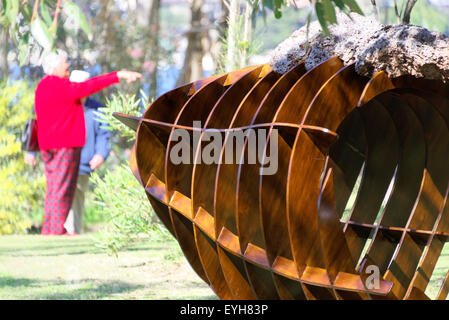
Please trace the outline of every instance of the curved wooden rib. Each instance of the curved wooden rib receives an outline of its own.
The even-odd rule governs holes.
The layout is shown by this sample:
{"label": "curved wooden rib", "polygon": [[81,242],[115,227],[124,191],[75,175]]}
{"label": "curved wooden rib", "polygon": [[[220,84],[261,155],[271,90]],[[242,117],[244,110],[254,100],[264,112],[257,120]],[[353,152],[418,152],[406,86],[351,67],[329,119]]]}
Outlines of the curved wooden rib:
{"label": "curved wooden rib", "polygon": [[[258,99],[257,103],[245,104],[251,108],[250,112],[238,112],[232,122],[231,128],[235,128],[241,125],[253,125],[257,121],[259,123],[266,119],[271,120],[269,115],[274,113],[280,101],[283,92],[289,88],[292,82],[295,82],[305,72],[304,65],[298,65],[282,76],[277,78],[275,83],[270,87],[268,92],[260,92],[262,100]],[[267,272],[254,266],[249,266],[245,261],[245,269],[256,295],[273,299],[278,298],[274,286]],[[217,180],[220,175],[230,177],[232,183],[229,187],[229,193],[239,189],[238,169],[226,165],[218,168],[217,175]],[[263,250],[257,250],[265,247],[249,246],[249,242],[244,239],[240,244],[240,251],[248,256],[255,255],[254,258],[263,261],[267,259],[264,256]],[[245,213],[241,214],[239,210],[244,210],[239,203],[239,198],[236,193],[236,198],[235,217],[237,225],[237,231],[239,238],[244,234],[239,232],[241,223],[240,217],[244,217]],[[251,275],[256,273],[265,275],[259,282],[256,277]],[[229,136],[226,136],[226,143],[231,142]],[[245,157],[245,148],[242,151],[242,157]],[[254,189],[252,189],[250,194],[254,194]],[[256,225],[260,222],[255,219]],[[229,214],[233,213],[231,208]],[[259,227],[251,228],[257,230]],[[247,138],[244,143],[246,145]]]}
{"label": "curved wooden rib", "polygon": [[[203,127],[221,128],[225,128],[229,126],[233,116],[240,104],[240,102],[255,84],[258,80],[261,74],[262,66],[251,70],[235,82],[221,97],[215,105]],[[216,165],[212,164],[209,165],[201,163],[200,155],[198,146],[195,157],[196,163],[193,169],[192,189],[192,209],[194,213],[201,209],[201,215],[210,214],[207,212],[213,212],[213,204],[215,189],[210,187],[214,181],[214,171],[216,171]],[[232,296],[239,299],[229,288],[234,286],[225,286],[226,282],[234,280],[234,275],[227,275],[233,272],[233,268],[220,269],[219,256],[221,251],[211,247],[208,251],[208,256],[203,255],[202,260],[203,267],[208,275],[209,279],[216,279],[212,284],[213,288],[221,288],[220,292],[222,296]],[[200,235],[196,229],[196,237],[197,243],[203,242],[202,246],[209,244],[209,241]],[[204,137],[204,133],[200,137],[201,141]],[[202,250],[198,250],[201,258]],[[218,293],[218,289],[214,290]]]}
{"label": "curved wooden rib", "polygon": [[[174,128],[171,132],[165,155],[165,169],[166,193],[173,207],[169,208],[174,230],[184,254],[192,267],[205,282],[209,281],[203,268],[195,245],[193,225],[189,222],[188,217],[193,218],[191,203],[191,184],[192,162],[191,160],[188,165],[183,163],[175,164],[170,160],[170,154],[174,143],[170,143],[173,140]],[[220,96],[226,90],[224,84],[226,80],[227,76],[222,76],[210,82],[193,94],[183,107],[174,123],[181,125],[191,125],[195,120],[204,123],[210,111]]]}
{"label": "curved wooden rib", "polygon": [[[398,165],[395,177],[395,183],[387,204],[377,222],[377,226],[374,229],[373,239],[367,251],[367,256],[380,268],[381,272],[385,272],[391,259],[399,240],[399,234],[395,231],[390,232],[380,228],[384,225],[396,227],[404,227],[407,221],[407,217],[403,215],[398,215],[397,212],[411,212],[420,193],[420,188],[424,170],[425,162],[425,147],[424,132],[419,120],[407,104],[391,94],[385,94],[378,97],[378,101],[380,101],[389,113],[395,125],[399,140],[400,148],[400,153]],[[414,154],[414,157],[410,157],[409,154]]]}
{"label": "curved wooden rib", "polygon": [[[308,272],[308,266],[319,268],[326,270],[326,264],[334,264],[329,258],[320,243],[320,230],[316,204],[318,200],[320,191],[316,184],[321,178],[321,173],[324,167],[325,159],[322,150],[313,139],[313,137],[300,130],[297,135],[290,160],[289,176],[287,183],[287,215],[289,223],[289,230],[292,248],[296,264],[298,268],[298,274],[302,274],[302,277],[312,277]],[[353,67],[349,66],[342,69],[327,81],[316,95],[308,108],[304,111],[302,123],[310,125],[320,125],[315,115],[320,113],[322,109],[334,103],[328,112],[337,116],[346,114],[355,107],[365,84],[363,80],[358,82],[352,88],[341,86],[342,80],[347,79]],[[337,275],[328,269],[327,272],[322,272],[319,281],[328,284],[333,283]],[[305,183],[298,183],[306,175],[310,176],[312,172],[316,172],[316,176],[311,176],[307,187],[299,187]],[[307,159],[298,160],[306,154],[308,154]],[[326,115],[323,124],[327,124]],[[349,269],[343,269],[340,271],[349,271]],[[347,257],[350,261],[349,251]],[[339,293],[333,292],[338,297]],[[331,100],[330,96],[336,99]],[[341,229],[341,236],[344,237]]]}
{"label": "curved wooden rib", "polygon": [[[260,163],[259,159],[253,164],[248,163],[247,158],[247,146],[249,137],[245,137],[240,159],[240,164],[237,169],[235,193],[236,201],[236,217],[238,234],[240,241],[240,248],[244,254],[249,257],[254,256],[254,258],[261,261],[268,266],[272,266],[273,260],[268,260],[264,235],[262,233],[261,222],[259,217],[258,206],[259,194],[254,186],[254,181],[258,181]],[[302,64],[290,70],[279,79],[265,96],[251,118],[247,119],[252,126],[256,122],[271,122],[273,119],[272,115],[277,109],[288,89],[305,73],[305,69]],[[246,263],[245,265],[249,276],[257,290],[255,290],[261,298],[270,299],[278,299],[280,293],[276,285],[277,279],[273,279],[273,275],[270,273]],[[251,277],[250,274],[257,272],[263,275],[258,282],[256,277]],[[256,138],[266,140],[266,137],[260,136]],[[234,126],[240,122],[235,121]]]}
{"label": "curved wooden rib", "polygon": [[[447,187],[449,180],[449,172],[444,168],[446,163],[444,158],[449,156],[449,133],[447,125],[441,115],[425,99],[406,93],[399,95],[402,100],[406,101],[417,115],[421,122],[424,129],[427,148],[426,167],[426,173],[422,183],[423,188],[419,199],[406,224],[406,229],[421,230],[432,230],[447,197]],[[430,237],[418,238],[406,232],[403,232],[394,256],[390,264],[391,265],[384,278],[395,283],[391,294],[398,298],[403,298],[408,288],[422,255],[425,246]],[[397,270],[400,265],[402,270]]]}
{"label": "curved wooden rib", "polygon": [[[159,218],[177,239],[187,259],[199,276],[223,299],[427,299],[426,288],[444,244],[449,238],[449,171],[445,164],[449,153],[449,84],[406,77],[391,79],[382,71],[370,79],[357,75],[353,65],[345,66],[336,56],[307,72],[301,64],[280,77],[267,65],[250,67],[223,75],[213,76],[175,89],[163,95],[150,105],[141,118],[117,114],[117,118],[136,131],[137,140],[131,154],[130,166],[135,176],[144,187],[149,200]],[[247,136],[241,145],[232,147],[233,155],[240,152],[240,160],[226,163],[233,131],[255,129],[266,134],[259,136],[262,156],[254,163],[247,163],[251,138]],[[192,145],[192,137],[201,140],[213,131],[225,142],[217,154],[218,164],[196,163],[205,144]],[[188,164],[171,162],[170,155],[178,146],[175,138],[182,128],[191,140],[184,146],[194,156]],[[262,175],[268,149],[276,140],[271,134],[277,135],[278,164],[273,175]],[[380,288],[368,286],[368,269],[374,264],[381,270]],[[446,277],[437,298],[446,299],[449,285]],[[201,127],[194,127],[194,121],[201,121]],[[351,194],[355,195],[355,203],[350,202]],[[362,181],[356,186],[358,176]]]}
{"label": "curved wooden rib", "polygon": [[[286,204],[286,188],[288,164],[291,152],[291,144],[283,136],[281,128],[278,140],[278,166],[276,174],[260,176],[259,193],[257,194],[250,190],[250,179],[258,179],[254,174],[259,174],[259,167],[253,168],[253,176],[246,176],[246,182],[247,190],[242,190],[241,194],[254,194],[253,199],[259,203],[259,216],[253,218],[261,221],[261,228],[266,242],[267,256],[269,263],[279,269],[283,268],[283,258],[293,260],[290,241],[287,233]],[[286,122],[293,123],[295,119],[288,119],[287,115],[295,114],[295,110],[300,112],[306,109],[315,94],[323,84],[339,70],[344,66],[338,58],[332,58],[299,78],[287,93],[276,92],[282,102],[273,117],[272,122],[286,120]],[[278,292],[286,298],[301,298],[305,296],[304,286],[287,281],[274,276],[278,288]],[[266,146],[263,154],[266,155],[270,141],[269,138],[274,126],[269,129]],[[292,274],[288,274],[289,277],[298,277],[297,270]],[[297,133],[296,129],[293,133],[293,140]],[[262,120],[269,121],[268,117]],[[261,163],[265,163],[264,157]]]}

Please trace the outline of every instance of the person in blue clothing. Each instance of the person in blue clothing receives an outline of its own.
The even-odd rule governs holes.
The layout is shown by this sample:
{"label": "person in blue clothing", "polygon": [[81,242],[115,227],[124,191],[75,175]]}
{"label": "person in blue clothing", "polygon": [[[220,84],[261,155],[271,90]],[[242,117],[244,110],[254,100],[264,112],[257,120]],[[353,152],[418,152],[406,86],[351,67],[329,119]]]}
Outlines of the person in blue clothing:
{"label": "person in blue clothing", "polygon": [[[103,128],[106,124],[102,124],[95,120],[97,117],[95,114],[99,108],[105,107],[100,103],[92,98],[85,98],[81,101],[84,109],[84,113],[86,129],[86,143],[81,152],[80,164],[76,189],[71,209],[64,224],[64,227],[69,235],[75,235],[82,232],[82,222],[84,210],[84,199],[88,188],[89,176],[95,169],[102,165],[109,155],[110,149],[110,131]],[[82,82],[87,80],[90,75],[86,71],[73,70],[70,76],[70,81],[75,82]],[[25,162],[31,165],[35,165],[35,154],[29,152],[25,154]]]}

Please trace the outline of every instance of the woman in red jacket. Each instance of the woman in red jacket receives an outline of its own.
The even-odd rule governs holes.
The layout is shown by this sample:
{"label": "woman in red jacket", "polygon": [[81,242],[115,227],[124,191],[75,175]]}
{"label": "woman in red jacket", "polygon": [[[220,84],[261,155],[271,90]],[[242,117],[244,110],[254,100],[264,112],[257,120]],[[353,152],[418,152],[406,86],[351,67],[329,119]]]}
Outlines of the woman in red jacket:
{"label": "woman in red jacket", "polygon": [[35,108],[38,127],[38,139],[43,161],[45,166],[45,173],[47,184],[44,212],[44,219],[41,234],[46,235],[54,235],[67,234],[63,224],[71,207],[77,180],[81,149],[85,143],[85,125],[83,108],[80,99],[88,96],[118,82],[122,79],[132,82],[143,77],[138,73],[124,70],[94,77],[82,83],[70,82],[68,78],[70,65],[67,61],[66,55],[62,53],[51,53],[46,56],[43,62],[43,67],[46,75],[38,84],[35,94]]}

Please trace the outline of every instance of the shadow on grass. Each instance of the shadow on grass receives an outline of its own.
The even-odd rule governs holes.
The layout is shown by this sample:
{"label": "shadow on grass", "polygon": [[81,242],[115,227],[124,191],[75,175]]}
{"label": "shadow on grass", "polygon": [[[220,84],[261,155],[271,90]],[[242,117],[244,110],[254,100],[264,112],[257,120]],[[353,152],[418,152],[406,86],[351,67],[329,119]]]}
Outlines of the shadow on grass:
{"label": "shadow on grass", "polygon": [[[0,251],[3,253],[9,253],[10,256],[30,257],[37,256],[48,257],[66,255],[100,254],[104,254],[113,256],[108,250],[98,247],[97,247],[92,243],[89,248],[85,249],[86,245],[78,245],[40,246],[32,247],[34,246],[7,249],[1,248]],[[160,246],[156,247],[146,246],[141,246],[136,248],[128,248],[121,250],[118,254],[127,252],[148,251],[164,251],[171,250],[171,247],[164,247]],[[84,248],[81,250],[76,250],[76,248]],[[65,252],[64,249],[69,249]]]}
{"label": "shadow on grass", "polygon": [[[144,285],[131,284],[123,281],[107,281],[95,279],[82,279],[78,281],[50,280],[40,280],[24,278],[17,278],[6,276],[0,277],[0,299],[15,299],[20,295],[19,299],[34,300],[96,300],[114,298],[127,299],[120,294],[131,294],[130,298],[132,299],[132,292],[145,288]],[[151,290],[138,299],[173,299],[172,292],[165,281],[158,281],[151,284]],[[192,292],[189,294],[182,294],[174,299],[198,300],[214,300],[218,299],[214,294],[200,294]],[[197,283],[190,281],[186,281],[183,285],[176,288],[175,290],[197,287]]]}
{"label": "shadow on grass", "polygon": [[89,243],[80,242],[79,244],[53,244],[39,245],[33,246],[31,243],[29,246],[23,245],[19,246],[15,246],[12,248],[1,248],[2,252],[15,252],[19,251],[40,250],[55,250],[66,249],[84,247],[92,244],[92,248],[96,248],[93,244]]}
{"label": "shadow on grass", "polygon": [[[7,254],[11,257],[35,257],[39,256],[46,257],[66,255],[71,255],[94,254],[104,254],[107,252],[100,248],[94,247],[86,249],[85,246],[61,246],[56,248],[54,247],[31,247],[16,248],[12,249],[0,249],[1,253],[0,255]],[[79,251],[75,249],[80,248]]]}
{"label": "shadow on grass", "polygon": [[[35,256],[50,256],[69,255],[92,254],[107,254],[111,252],[103,248],[96,246],[96,241],[92,238],[86,238],[80,239],[76,237],[72,238],[61,238],[59,243],[57,238],[48,239],[50,238],[38,237],[37,239],[29,238],[29,245],[22,239],[11,239],[6,236],[3,240],[0,235],[0,256],[5,253],[9,255],[26,257]],[[146,240],[127,248],[123,248],[120,252],[154,251],[159,251],[170,250],[176,246],[176,242],[167,241],[167,242]]]}
{"label": "shadow on grass", "polygon": [[40,280],[24,278],[0,277],[0,296],[3,295],[2,299],[9,299],[4,294],[11,290],[20,291],[20,287],[28,292],[22,298],[30,300],[36,300],[40,299],[49,300],[69,300],[102,299],[110,297],[117,294],[128,293],[143,288],[143,285],[138,285],[120,281],[108,281],[93,279],[82,279],[78,281],[68,281],[60,280],[56,281]]}

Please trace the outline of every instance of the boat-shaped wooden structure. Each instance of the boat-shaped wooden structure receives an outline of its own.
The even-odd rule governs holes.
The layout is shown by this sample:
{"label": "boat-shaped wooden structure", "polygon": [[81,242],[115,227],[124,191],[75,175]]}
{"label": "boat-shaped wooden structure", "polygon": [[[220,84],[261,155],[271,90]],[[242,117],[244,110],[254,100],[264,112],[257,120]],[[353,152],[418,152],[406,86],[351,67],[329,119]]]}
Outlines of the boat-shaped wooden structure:
{"label": "boat-shaped wooden structure", "polygon": [[[428,299],[425,291],[449,234],[448,184],[449,180],[449,86],[444,83],[407,76],[391,79],[383,71],[369,78],[356,74],[354,65],[344,65],[338,57],[334,57],[307,71],[302,63],[281,76],[268,65],[254,66],[193,82],[165,93],[152,103],[141,117],[114,114],[123,122],[136,130],[136,140],[130,161],[132,170],[144,189],[156,214],[177,240],[191,266],[221,299]],[[249,128],[278,130],[278,166],[275,174],[261,175],[261,163],[172,163],[170,153],[175,144],[172,137],[177,128],[204,135],[208,130],[217,129],[226,140],[229,130]],[[447,274],[436,299],[446,299],[449,287]],[[193,126],[193,121],[201,121],[201,129]]]}

